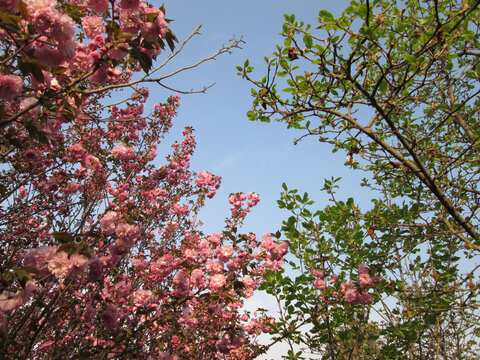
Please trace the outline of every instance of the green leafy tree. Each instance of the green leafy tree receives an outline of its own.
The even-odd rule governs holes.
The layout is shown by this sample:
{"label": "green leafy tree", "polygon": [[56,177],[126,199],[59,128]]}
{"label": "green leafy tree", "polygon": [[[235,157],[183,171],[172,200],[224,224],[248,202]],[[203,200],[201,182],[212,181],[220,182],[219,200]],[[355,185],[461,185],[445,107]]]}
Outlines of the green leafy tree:
{"label": "green leafy tree", "polygon": [[[375,193],[371,206],[360,206],[352,199],[341,201],[336,193],[338,179],[326,180],[323,190],[330,194],[331,204],[317,211],[306,193],[302,196],[285,185],[279,205],[292,213],[282,229],[290,244],[293,256],[290,260],[291,270],[266,275],[263,288],[278,298],[281,320],[275,326],[276,341],[287,341],[292,345],[288,357],[299,359],[311,353],[326,359],[471,359],[478,350],[478,254],[480,250],[479,221],[480,192],[478,188],[480,157],[479,97],[480,91],[480,0],[352,1],[339,18],[324,10],[319,11],[318,26],[313,27],[286,15],[283,30],[284,43],[267,60],[267,75],[259,80],[253,79],[253,68],[247,61],[238,73],[253,84],[253,108],[248,113],[250,120],[269,122],[272,118],[304,133],[301,138],[312,136],[332,145],[332,152],[346,152],[346,165],[365,174],[361,184]],[[307,347],[299,352],[294,343]]]}

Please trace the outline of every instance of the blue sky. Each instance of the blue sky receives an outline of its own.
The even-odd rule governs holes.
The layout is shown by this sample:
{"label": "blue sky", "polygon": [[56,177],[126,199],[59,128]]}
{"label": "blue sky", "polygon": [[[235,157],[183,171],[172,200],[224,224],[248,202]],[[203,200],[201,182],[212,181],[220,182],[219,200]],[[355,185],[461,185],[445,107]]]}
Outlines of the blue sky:
{"label": "blue sky", "polygon": [[[283,181],[292,189],[297,187],[300,192],[308,192],[320,208],[327,204],[326,197],[320,194],[324,178],[343,177],[341,191],[338,198],[343,199],[353,196],[364,205],[369,203],[368,195],[358,184],[363,174],[353,172],[344,166],[346,154],[342,153],[332,154],[329,145],[320,144],[316,138],[309,138],[294,146],[293,139],[302,134],[291,130],[286,130],[283,124],[250,122],[245,113],[251,109],[250,83],[236,75],[235,65],[241,65],[247,57],[256,70],[253,78],[264,77],[265,68],[264,57],[275,51],[275,45],[284,42],[279,35],[284,19],[283,14],[296,14],[297,19],[315,25],[319,9],[326,9],[337,15],[348,5],[349,1],[264,0],[236,2],[215,0],[204,1],[184,0],[165,1],[166,17],[172,19],[171,28],[181,42],[201,23],[201,35],[192,39],[169,69],[174,69],[189,65],[204,57],[210,56],[233,36],[244,38],[243,50],[237,49],[231,55],[221,56],[217,60],[180,74],[165,84],[182,90],[199,89],[215,81],[215,86],[203,95],[182,95],[176,126],[166,142],[178,139],[184,126],[193,126],[196,130],[198,147],[192,159],[192,169],[196,171],[206,170],[222,177],[222,185],[214,199],[208,201],[200,215],[206,233],[222,231],[224,220],[229,214],[228,195],[233,192],[247,192],[254,191],[260,194],[262,200],[247,218],[243,230],[253,232],[260,236],[266,232],[276,232],[290,215],[287,211],[278,209],[276,202],[279,198]],[[253,297],[247,304],[247,308],[253,310],[258,307],[275,309],[274,302],[264,295],[260,294]],[[279,359],[288,350],[284,344],[277,346],[269,352],[267,358]],[[152,102],[161,101],[171,93],[161,88],[150,91]]]}
{"label": "blue sky", "polygon": [[[247,218],[243,231],[251,231],[260,235],[266,232],[274,232],[280,228],[282,220],[290,215],[275,206],[283,183],[302,192],[306,191],[315,199],[324,199],[318,205],[325,206],[325,198],[320,196],[320,189],[323,185],[323,178],[344,177],[341,197],[346,198],[357,194],[361,191],[357,184],[361,176],[344,167],[346,155],[342,153],[332,154],[329,147],[312,138],[303,141],[295,146],[292,140],[301,133],[286,129],[282,123],[249,122],[245,114],[252,106],[249,83],[237,75],[234,66],[242,64],[247,57],[256,69],[254,77],[259,78],[264,75],[265,65],[263,58],[275,50],[275,45],[283,42],[279,35],[283,22],[283,14],[296,13],[297,19],[315,25],[319,9],[326,9],[337,15],[348,5],[348,1],[299,1],[269,0],[234,2],[214,0],[206,1],[183,0],[167,1],[165,3],[166,17],[172,19],[171,28],[181,42],[201,23],[201,36],[195,36],[169,68],[173,69],[189,65],[204,57],[211,55],[234,35],[244,39],[243,49],[235,49],[232,55],[223,55],[216,60],[178,75],[165,84],[184,90],[199,89],[214,82],[215,86],[205,94],[181,95],[182,106],[176,119],[176,127],[168,140],[179,138],[182,126],[192,126],[196,129],[198,148],[192,160],[192,169],[196,171],[206,170],[222,177],[222,186],[214,199],[208,202],[201,214],[205,232],[217,232],[222,229],[225,217],[229,214],[227,198],[230,193],[255,191],[260,194],[262,201]],[[151,90],[151,101],[160,101],[168,95],[168,91],[156,88]]]}

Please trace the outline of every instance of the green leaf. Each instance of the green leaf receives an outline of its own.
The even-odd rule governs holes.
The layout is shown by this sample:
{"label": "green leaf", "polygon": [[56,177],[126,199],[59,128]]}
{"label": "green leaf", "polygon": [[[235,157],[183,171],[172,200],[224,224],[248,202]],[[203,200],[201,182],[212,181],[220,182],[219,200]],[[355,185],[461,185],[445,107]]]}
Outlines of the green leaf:
{"label": "green leaf", "polygon": [[266,281],[271,284],[272,283],[274,282],[275,278],[275,273],[272,271],[271,270],[267,270],[263,276]]}
{"label": "green leaf", "polygon": [[416,65],[418,61],[417,57],[413,55],[409,54],[403,54],[402,57],[404,59],[410,64],[412,65]]}
{"label": "green leaf", "polygon": [[281,58],[279,63],[280,65],[283,69],[288,71],[289,70],[289,66],[287,60],[285,58]]}
{"label": "green leaf", "polygon": [[305,33],[303,39],[305,45],[308,49],[312,48],[313,44],[313,42],[312,38],[309,34]]}
{"label": "green leaf", "polygon": [[15,15],[9,10],[4,8],[0,8],[0,23],[9,24],[12,28],[17,29],[21,19],[16,15]]}
{"label": "green leaf", "polygon": [[382,79],[382,80],[379,85],[379,90],[383,93],[385,93],[387,89],[387,83],[385,79]]}
{"label": "green leaf", "polygon": [[319,11],[319,17],[323,19],[324,21],[329,22],[333,20],[334,20],[334,16],[328,11],[323,9]]}

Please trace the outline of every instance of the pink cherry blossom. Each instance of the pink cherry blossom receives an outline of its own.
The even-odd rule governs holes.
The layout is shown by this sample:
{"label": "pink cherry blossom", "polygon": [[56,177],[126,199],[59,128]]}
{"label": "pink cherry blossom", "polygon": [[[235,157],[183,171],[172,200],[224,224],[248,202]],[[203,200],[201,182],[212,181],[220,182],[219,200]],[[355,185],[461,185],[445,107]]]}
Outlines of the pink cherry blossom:
{"label": "pink cherry blossom", "polygon": [[164,20],[164,15],[159,9],[150,8],[146,9],[146,13],[158,13],[158,15],[153,23],[151,22],[144,22],[142,25],[142,35],[145,40],[153,42],[159,38],[164,38],[168,30],[168,23]]}
{"label": "pink cherry blossom", "polygon": [[96,13],[101,14],[107,11],[109,6],[109,1],[107,0],[87,0],[86,2],[88,7],[93,11]]}
{"label": "pink cherry blossom", "polygon": [[355,288],[351,288],[345,291],[345,300],[349,303],[353,304],[358,302],[358,293],[356,289]]}
{"label": "pink cherry blossom", "polygon": [[314,269],[312,269],[312,275],[317,278],[322,278],[324,277],[324,273],[321,271]]}
{"label": "pink cherry blossom", "polygon": [[222,274],[214,274],[210,279],[209,283],[209,287],[212,291],[217,292],[221,290],[226,284],[226,277]]}
{"label": "pink cherry blossom", "polygon": [[318,290],[323,291],[326,287],[326,282],[322,279],[315,279],[314,281],[314,285]]}
{"label": "pink cherry blossom", "polygon": [[200,269],[194,269],[191,274],[190,276],[190,280],[192,284],[199,288],[203,287],[204,283],[203,275],[204,275],[203,271]]}
{"label": "pink cherry blossom", "polygon": [[69,69],[75,71],[87,72],[91,70],[93,65],[93,60],[91,56],[83,52],[77,52],[74,57],[73,57],[69,63]]}
{"label": "pink cherry blossom", "polygon": [[63,64],[67,59],[60,53],[58,49],[53,49],[47,46],[43,46],[35,49],[34,53],[37,60],[47,67],[49,68],[53,67],[57,67]]}
{"label": "pink cherry blossom", "polygon": [[206,269],[209,274],[215,274],[219,273],[223,271],[223,265],[221,262],[217,261],[213,261],[209,260],[206,264]]}
{"label": "pink cherry blossom", "polygon": [[137,239],[139,235],[139,230],[137,226],[123,223],[121,223],[116,227],[115,231],[117,238],[116,244],[125,250],[131,247]]}
{"label": "pink cherry blossom", "polygon": [[228,244],[229,245],[225,245],[218,250],[217,252],[217,256],[219,260],[225,263],[226,262],[231,258],[234,253],[234,249],[232,245]]}
{"label": "pink cherry blossom", "polygon": [[19,1],[20,0],[0,0],[0,8],[7,8],[13,11],[16,11],[17,9],[17,5]]}
{"label": "pink cherry blossom", "polygon": [[88,263],[88,259],[84,255],[76,254],[76,253],[69,256],[65,251],[61,251],[54,254],[50,259],[47,266],[49,271],[58,279],[64,279],[68,277],[74,279],[75,279],[84,275],[87,269]]}
{"label": "pink cherry blossom", "polygon": [[175,276],[173,280],[174,285],[175,289],[175,293],[174,291],[175,296],[182,299],[187,297],[188,296],[190,292],[189,288],[185,274],[181,271],[179,271]]}
{"label": "pink cherry blossom", "polygon": [[[128,54],[129,53],[125,51],[120,48],[116,47],[109,49],[107,53],[109,57],[115,60],[119,61],[125,58]],[[120,46],[126,49],[129,49],[130,45],[129,47],[128,43],[122,43],[117,46]]]}
{"label": "pink cherry blossom", "polygon": [[136,290],[133,294],[133,300],[135,305],[138,306],[143,306],[147,305],[152,301],[153,297],[153,295],[152,291],[148,290]]}
{"label": "pink cherry blossom", "polygon": [[118,321],[118,316],[119,314],[118,307],[112,304],[109,304],[106,309],[104,313],[101,314],[101,318],[103,319],[105,327],[107,330],[112,331],[116,329]]}
{"label": "pink cherry blossom", "polygon": [[89,262],[89,267],[88,280],[93,282],[98,281],[102,279],[103,271],[103,261],[99,258],[98,257]]}
{"label": "pink cherry blossom", "polygon": [[368,305],[372,303],[373,302],[373,298],[372,295],[367,292],[363,292],[357,295],[357,302],[362,305]]}
{"label": "pink cherry blossom", "polygon": [[136,34],[139,30],[141,26],[141,22],[138,10],[132,9],[134,10],[128,9],[123,9],[120,14],[120,22],[122,31],[127,33]]}
{"label": "pink cherry blossom", "polygon": [[140,5],[140,1],[138,0],[121,0],[121,1],[120,5],[122,9],[129,9],[136,10],[138,9]]}
{"label": "pink cherry blossom", "polygon": [[53,8],[56,6],[57,2],[56,0],[24,0],[24,2],[27,6],[27,9],[30,15],[32,15],[38,10],[46,8]]}
{"label": "pink cherry blossom", "polygon": [[256,281],[250,277],[242,277],[241,280],[243,283],[245,287],[245,296],[248,298],[252,296],[253,296],[254,291],[258,286],[258,281]]}
{"label": "pink cherry blossom", "polygon": [[356,286],[353,283],[349,282],[345,282],[341,283],[341,289],[344,294],[347,290],[353,289]]}
{"label": "pink cherry blossom", "polygon": [[98,35],[100,35],[105,32],[105,28],[102,17],[96,16],[88,16],[82,19],[82,26],[86,37],[93,39]]}
{"label": "pink cherry blossom", "polygon": [[364,264],[360,264],[358,270],[358,274],[367,274],[369,272],[369,268]]}
{"label": "pink cherry blossom", "polygon": [[53,257],[57,250],[57,246],[42,246],[35,249],[30,249],[27,253],[24,258],[24,266],[31,267],[37,269],[40,273],[48,271],[48,263],[52,257]]}
{"label": "pink cherry blossom", "polygon": [[64,279],[68,277],[69,271],[69,262],[68,255],[65,251],[61,251],[54,254],[48,262],[48,270],[58,279]]}
{"label": "pink cherry blossom", "polygon": [[135,154],[135,149],[132,147],[127,147],[123,145],[120,145],[112,149],[112,155],[116,158],[122,160],[129,160],[133,158]]}
{"label": "pink cherry blossom", "polygon": [[3,312],[8,312],[17,308],[20,307],[23,303],[22,295],[21,291],[19,291],[13,292],[4,290],[0,294],[0,312],[5,313]]}
{"label": "pink cherry blossom", "polygon": [[16,75],[0,75],[0,99],[7,100],[19,97],[22,91],[23,81],[21,77]]}
{"label": "pink cherry blossom", "polygon": [[69,261],[68,268],[69,266],[69,278],[73,279],[77,279],[83,276],[86,272],[88,268],[88,260],[86,256],[79,254],[75,253],[70,256]]}
{"label": "pink cherry blossom", "polygon": [[371,285],[372,283],[372,281],[368,273],[360,273],[358,276],[357,280],[360,287],[366,287]]}

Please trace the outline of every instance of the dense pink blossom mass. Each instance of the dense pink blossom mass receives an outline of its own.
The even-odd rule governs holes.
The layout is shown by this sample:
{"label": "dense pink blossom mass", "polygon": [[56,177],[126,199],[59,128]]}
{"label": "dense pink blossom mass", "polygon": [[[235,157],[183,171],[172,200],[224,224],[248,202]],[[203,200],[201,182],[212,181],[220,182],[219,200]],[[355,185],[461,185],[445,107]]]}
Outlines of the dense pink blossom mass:
{"label": "dense pink blossom mass", "polygon": [[[225,221],[225,227],[212,234],[204,234],[197,216],[204,203],[216,195],[222,179],[206,170],[195,173],[189,167],[196,145],[194,130],[186,126],[179,140],[159,156],[158,146],[172,127],[180,102],[179,95],[172,95],[149,110],[144,108],[150,93],[144,82],[158,83],[156,61],[167,58],[163,52],[174,51],[177,39],[169,27],[166,10],[139,0],[0,0],[0,36],[2,66],[0,70],[0,207],[1,272],[0,277],[0,355],[8,359],[254,359],[264,350],[257,342],[258,335],[278,331],[276,320],[260,312],[252,314],[243,309],[244,300],[252,296],[265,280],[282,272],[289,246],[279,235],[266,233],[259,240],[253,233],[241,234],[239,230],[246,216],[261,201],[258,193],[232,193],[228,198],[231,214]],[[357,273],[350,281],[342,274],[329,274],[327,269],[312,269],[311,286],[323,301],[342,306],[369,306],[374,301],[372,288],[383,280],[372,276],[366,264],[359,264]],[[113,91],[123,91],[124,100],[112,100]]]}
{"label": "dense pink blossom mass", "polygon": [[[185,128],[182,139],[172,144],[170,154],[157,155],[157,146],[170,129],[180,103],[178,95],[173,95],[150,110],[143,109],[150,92],[132,77],[140,72],[152,77],[156,60],[168,46],[173,49],[176,41],[163,9],[138,0],[83,0],[67,1],[45,0],[2,1],[0,5],[0,39],[3,52],[0,79],[1,146],[0,195],[2,199],[0,219],[1,244],[0,309],[0,352],[5,358],[18,359],[116,358],[123,359],[248,359],[256,357],[261,349],[254,340],[263,332],[271,332],[273,319],[248,313],[242,309],[244,299],[252,296],[266,270],[278,271],[289,246],[266,235],[259,241],[254,234],[240,234],[238,230],[247,214],[261,199],[256,193],[230,195],[231,215],[226,221],[225,229],[213,234],[204,234],[196,218],[204,202],[215,195],[221,178],[206,171],[195,173],[188,168],[196,145],[193,129]],[[111,104],[110,94],[115,89],[127,90],[124,101]]]}

